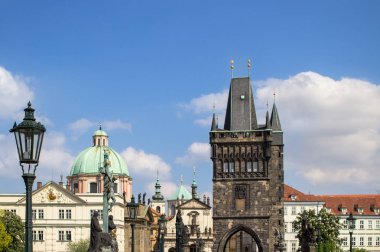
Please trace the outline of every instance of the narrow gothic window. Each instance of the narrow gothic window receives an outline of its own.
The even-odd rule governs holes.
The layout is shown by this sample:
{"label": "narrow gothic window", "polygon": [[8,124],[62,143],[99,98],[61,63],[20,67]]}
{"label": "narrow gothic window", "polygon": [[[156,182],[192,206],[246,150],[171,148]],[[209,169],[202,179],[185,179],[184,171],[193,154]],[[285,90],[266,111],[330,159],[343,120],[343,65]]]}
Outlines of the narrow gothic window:
{"label": "narrow gothic window", "polygon": [[100,145],[100,139],[98,139],[97,144],[99,147]]}
{"label": "narrow gothic window", "polygon": [[248,172],[252,172],[252,161],[247,161],[246,167],[246,171]]}
{"label": "narrow gothic window", "polygon": [[224,165],[224,172],[227,173],[229,172],[229,163],[226,161],[225,160],[223,167]]}
{"label": "narrow gothic window", "polygon": [[258,162],[256,161],[254,162],[253,163],[253,172],[258,172]]}
{"label": "narrow gothic window", "polygon": [[235,171],[235,164],[232,160],[229,164],[229,171],[232,173],[236,172]]}
{"label": "narrow gothic window", "polygon": [[246,200],[246,186],[244,185],[237,185],[235,188],[235,209],[238,210],[245,210]]}
{"label": "narrow gothic window", "polygon": [[105,146],[105,139],[103,139],[103,146]]}

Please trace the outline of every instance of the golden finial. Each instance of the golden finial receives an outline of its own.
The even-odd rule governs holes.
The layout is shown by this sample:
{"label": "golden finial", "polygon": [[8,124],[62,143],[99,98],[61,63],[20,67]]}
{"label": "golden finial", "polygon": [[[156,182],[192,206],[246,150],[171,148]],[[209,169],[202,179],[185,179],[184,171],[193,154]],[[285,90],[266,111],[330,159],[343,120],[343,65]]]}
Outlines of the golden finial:
{"label": "golden finial", "polygon": [[230,61],[231,76],[232,79],[233,77],[234,65],[234,61],[232,58]]}

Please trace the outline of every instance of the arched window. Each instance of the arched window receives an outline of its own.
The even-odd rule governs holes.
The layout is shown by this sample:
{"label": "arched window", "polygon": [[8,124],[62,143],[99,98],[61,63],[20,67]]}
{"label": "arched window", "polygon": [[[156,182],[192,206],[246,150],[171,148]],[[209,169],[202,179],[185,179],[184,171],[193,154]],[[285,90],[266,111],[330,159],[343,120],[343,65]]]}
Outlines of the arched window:
{"label": "arched window", "polygon": [[103,146],[105,146],[105,139],[103,139]]}
{"label": "arched window", "polygon": [[118,183],[114,183],[114,188],[113,186],[114,192],[114,193],[118,193]]}
{"label": "arched window", "polygon": [[98,139],[97,144],[99,147],[100,145],[100,139]]}
{"label": "arched window", "polygon": [[156,210],[158,213],[161,213],[161,209],[159,205],[158,207],[157,205]]}

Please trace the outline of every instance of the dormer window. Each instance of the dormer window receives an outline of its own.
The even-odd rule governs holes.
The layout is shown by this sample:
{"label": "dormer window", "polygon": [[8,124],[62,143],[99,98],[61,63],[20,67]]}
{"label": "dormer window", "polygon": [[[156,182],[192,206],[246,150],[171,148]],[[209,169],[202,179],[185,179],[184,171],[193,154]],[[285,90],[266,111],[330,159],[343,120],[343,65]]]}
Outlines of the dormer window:
{"label": "dormer window", "polygon": [[295,201],[297,198],[297,196],[293,194],[291,194],[290,197],[292,201]]}
{"label": "dormer window", "polygon": [[346,214],[347,212],[347,208],[346,207],[342,207],[341,210],[342,214]]}
{"label": "dormer window", "polygon": [[375,214],[379,214],[379,208],[374,208],[374,212]]}
{"label": "dormer window", "polygon": [[326,210],[327,213],[331,213],[331,208],[327,207]]}
{"label": "dormer window", "polygon": [[363,208],[362,207],[358,207],[358,210],[357,210],[359,214],[363,214]]}

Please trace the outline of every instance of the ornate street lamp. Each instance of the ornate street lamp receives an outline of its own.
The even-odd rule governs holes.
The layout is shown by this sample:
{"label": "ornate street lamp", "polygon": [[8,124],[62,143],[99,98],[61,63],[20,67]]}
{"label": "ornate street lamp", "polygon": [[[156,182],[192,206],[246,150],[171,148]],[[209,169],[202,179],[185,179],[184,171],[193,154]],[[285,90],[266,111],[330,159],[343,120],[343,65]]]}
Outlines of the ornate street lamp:
{"label": "ornate street lamp", "polygon": [[350,252],[352,252],[352,236],[354,228],[355,230],[355,225],[356,217],[355,219],[350,211],[350,214],[348,218],[347,219],[350,237]]}
{"label": "ornate street lamp", "polygon": [[28,107],[24,109],[25,113],[25,117],[21,123],[17,125],[15,121],[13,128],[9,131],[14,133],[17,147],[20,165],[22,168],[23,175],[22,176],[24,180],[26,189],[26,203],[25,226],[25,237],[26,241],[25,246],[25,252],[33,252],[32,233],[32,189],[35,178],[35,172],[39,162],[40,153],[42,145],[45,128],[41,123],[37,122],[34,116],[34,110],[29,101]]}
{"label": "ornate street lamp", "polygon": [[131,230],[132,234],[131,241],[131,252],[134,252],[134,228],[135,224],[134,221],[135,221],[137,217],[139,204],[137,203],[135,203],[135,199],[133,195],[132,194],[131,201],[131,202],[127,204],[128,217],[130,218],[131,222]]}
{"label": "ornate street lamp", "polygon": [[159,239],[159,252],[163,252],[164,250],[164,237],[165,235],[167,222],[165,214],[161,215],[158,221],[159,229],[159,233],[158,235]]}

